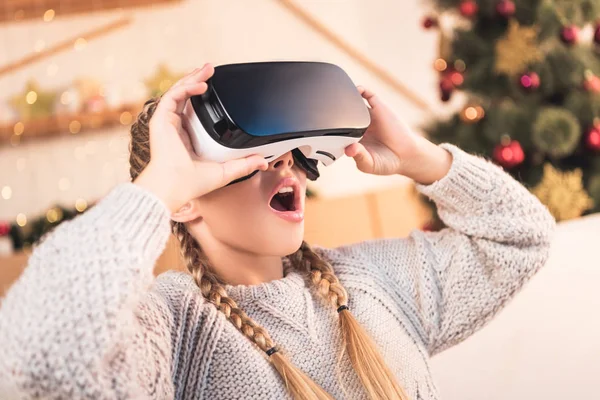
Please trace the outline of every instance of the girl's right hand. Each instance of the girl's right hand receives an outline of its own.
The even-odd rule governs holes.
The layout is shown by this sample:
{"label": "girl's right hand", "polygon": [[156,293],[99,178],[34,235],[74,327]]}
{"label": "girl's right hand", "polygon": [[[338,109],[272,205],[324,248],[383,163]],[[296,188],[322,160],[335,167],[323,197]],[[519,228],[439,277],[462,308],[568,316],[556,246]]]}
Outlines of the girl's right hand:
{"label": "girl's right hand", "polygon": [[182,125],[182,113],[186,102],[190,96],[204,94],[207,89],[207,80],[214,74],[214,67],[208,63],[193,71],[173,85],[161,98],[149,123],[149,134],[151,158],[149,163],[139,176],[135,179],[134,183],[152,192],[164,202],[171,212],[175,212],[189,201],[222,187],[234,180],[247,175],[257,170],[266,170],[269,164],[263,157],[255,155],[222,163],[200,160],[194,152],[188,133]]}

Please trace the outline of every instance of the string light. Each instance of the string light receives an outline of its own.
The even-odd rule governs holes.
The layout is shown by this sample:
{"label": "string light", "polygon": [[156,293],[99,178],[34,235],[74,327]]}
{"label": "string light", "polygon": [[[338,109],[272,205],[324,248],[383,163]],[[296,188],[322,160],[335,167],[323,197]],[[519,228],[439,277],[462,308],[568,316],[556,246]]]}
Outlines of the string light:
{"label": "string light", "polygon": [[46,218],[50,223],[54,223],[62,219],[63,215],[62,210],[59,208],[52,208],[48,210],[46,214]]}
{"label": "string light", "polygon": [[59,188],[61,191],[65,191],[69,190],[71,185],[69,180],[68,179],[63,177],[63,178],[60,179],[58,183]]}
{"label": "string light", "polygon": [[49,22],[53,20],[55,16],[55,11],[52,9],[48,9],[44,14],[43,19],[45,22]]}
{"label": "string light", "polygon": [[460,116],[462,121],[466,123],[472,123],[476,122],[480,120],[485,116],[485,112],[482,106],[468,106],[461,112]]}
{"label": "string light", "polygon": [[78,51],[80,51],[82,50],[86,47],[87,43],[86,39],[84,38],[79,38],[75,41],[74,45],[74,49]]}
{"label": "string light", "polygon": [[24,130],[24,125],[22,122],[18,122],[14,125],[13,130],[13,132],[15,135],[19,135],[23,134]]}
{"label": "string light", "polygon": [[485,116],[485,111],[483,107],[481,106],[476,106],[475,108],[477,112],[477,118],[480,119],[484,118]]}
{"label": "string light", "polygon": [[466,69],[466,65],[464,61],[459,59],[454,61],[454,67],[457,71],[461,72],[464,72]]}
{"label": "string light", "polygon": [[132,121],[133,117],[131,113],[127,111],[124,112],[120,114],[120,123],[123,125],[129,125]]}
{"label": "string light", "polygon": [[81,128],[81,124],[79,121],[75,120],[74,120],[69,123],[69,130],[72,134],[76,134],[80,132]]}
{"label": "string light", "polygon": [[438,72],[442,72],[446,70],[447,68],[447,63],[444,59],[438,58],[434,63],[434,67]]}
{"label": "string light", "polygon": [[467,107],[465,110],[465,117],[470,120],[475,120],[477,117],[477,110],[474,108],[476,107]]}
{"label": "string light", "polygon": [[75,207],[78,212],[82,212],[86,210],[88,205],[87,204],[86,200],[82,198],[80,198],[76,200]]}
{"label": "string light", "polygon": [[25,214],[21,213],[19,213],[16,218],[16,220],[17,224],[21,227],[24,227],[27,223],[27,218]]}
{"label": "string light", "polygon": [[33,91],[29,91],[26,96],[26,102],[31,105],[33,105],[37,100],[37,94],[36,92],[32,90]]}
{"label": "string light", "polygon": [[12,190],[10,186],[4,186],[1,191],[2,197],[3,199],[8,200],[12,197]]}

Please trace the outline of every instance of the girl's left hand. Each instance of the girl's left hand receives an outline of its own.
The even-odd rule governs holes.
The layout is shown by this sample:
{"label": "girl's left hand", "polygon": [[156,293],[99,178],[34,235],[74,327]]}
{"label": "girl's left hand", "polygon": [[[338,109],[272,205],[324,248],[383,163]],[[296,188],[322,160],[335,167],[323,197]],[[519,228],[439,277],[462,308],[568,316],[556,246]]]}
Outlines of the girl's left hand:
{"label": "girl's left hand", "polygon": [[360,141],[347,147],[345,151],[346,155],[354,158],[358,169],[363,172],[378,175],[384,175],[401,174],[423,184],[430,184],[444,177],[450,168],[452,161],[452,157],[450,153],[419,135],[398,118],[374,93],[359,85],[357,88],[370,107],[371,124]]}

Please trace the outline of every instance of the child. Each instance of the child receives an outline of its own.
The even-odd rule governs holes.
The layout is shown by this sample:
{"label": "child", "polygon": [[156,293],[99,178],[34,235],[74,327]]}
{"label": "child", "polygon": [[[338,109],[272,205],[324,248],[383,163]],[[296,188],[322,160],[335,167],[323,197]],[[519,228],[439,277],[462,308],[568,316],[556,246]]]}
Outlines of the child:
{"label": "child", "polygon": [[[437,146],[412,132],[371,91],[358,87],[370,107],[372,123],[361,141],[345,149],[361,171],[379,175],[402,174],[417,181],[419,190],[434,200],[448,228],[436,233],[413,232],[409,238],[374,240],[334,249],[312,248],[302,240],[306,175],[290,152],[269,163],[257,156],[221,163],[200,161],[194,156],[180,117],[187,98],[204,93],[215,68],[208,64],[181,79],[158,100],[149,101],[131,129],[131,183],[121,184],[83,215],[60,225],[36,247],[23,274],[8,292],[0,310],[0,398],[91,399],[281,399],[438,399],[429,368],[429,357],[467,338],[491,319],[547,259],[554,220],[534,196],[496,166],[448,144]],[[167,272],[154,279],[152,271],[172,229],[179,239],[189,273]],[[232,185],[225,185],[256,170],[260,173]]]}

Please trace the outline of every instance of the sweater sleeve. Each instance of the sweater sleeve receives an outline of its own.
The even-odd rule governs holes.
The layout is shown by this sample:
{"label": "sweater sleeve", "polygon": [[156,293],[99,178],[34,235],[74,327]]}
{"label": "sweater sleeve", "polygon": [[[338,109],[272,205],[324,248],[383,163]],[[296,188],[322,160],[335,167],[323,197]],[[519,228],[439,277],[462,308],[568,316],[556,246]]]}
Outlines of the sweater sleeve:
{"label": "sweater sleeve", "polygon": [[87,212],[59,225],[36,246],[22,275],[9,290],[0,307],[0,398],[95,399],[170,398],[173,392],[170,373],[171,363],[171,346],[170,333],[172,319],[165,300],[148,289],[154,280],[153,268],[170,234],[168,209],[154,195],[131,183],[125,183],[118,186]]}
{"label": "sweater sleeve", "polygon": [[453,156],[452,166],[445,177],[429,186],[417,185],[417,189],[437,203],[439,216],[448,227],[439,232],[413,231],[406,239],[385,239],[369,241],[339,249],[347,259],[361,260],[372,268],[377,268],[382,275],[381,280],[401,311],[407,315],[416,331],[432,355],[462,341],[487,323],[546,261],[555,224],[554,220],[545,207],[520,184],[498,167],[486,160],[466,153],[452,145],[442,144]]}

